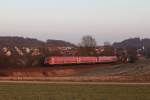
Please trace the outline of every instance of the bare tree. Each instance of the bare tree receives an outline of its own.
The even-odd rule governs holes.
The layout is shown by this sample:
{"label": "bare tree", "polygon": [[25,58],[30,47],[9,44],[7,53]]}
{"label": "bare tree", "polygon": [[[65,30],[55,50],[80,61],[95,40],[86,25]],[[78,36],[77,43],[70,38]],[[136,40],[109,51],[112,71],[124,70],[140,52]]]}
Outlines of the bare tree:
{"label": "bare tree", "polygon": [[91,48],[95,48],[97,44],[95,38],[91,37],[93,36],[87,35],[85,36],[83,36],[81,42],[80,46],[82,47]]}
{"label": "bare tree", "polygon": [[87,36],[83,36],[80,44],[79,45],[80,47],[78,49],[78,56],[96,56],[96,49],[95,51],[96,47],[96,42],[95,38],[91,37],[93,36],[88,35]]}

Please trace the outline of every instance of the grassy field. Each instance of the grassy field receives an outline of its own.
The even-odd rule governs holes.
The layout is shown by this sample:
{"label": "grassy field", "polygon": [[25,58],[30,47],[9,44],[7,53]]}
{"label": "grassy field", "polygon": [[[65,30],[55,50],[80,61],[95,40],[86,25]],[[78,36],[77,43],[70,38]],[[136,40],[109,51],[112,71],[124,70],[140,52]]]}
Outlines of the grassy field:
{"label": "grassy field", "polygon": [[58,85],[50,84],[7,84],[1,83],[0,86],[0,100],[150,100],[150,85],[139,85],[135,86],[131,85],[119,85],[121,86],[113,85],[70,85],[56,84]]}

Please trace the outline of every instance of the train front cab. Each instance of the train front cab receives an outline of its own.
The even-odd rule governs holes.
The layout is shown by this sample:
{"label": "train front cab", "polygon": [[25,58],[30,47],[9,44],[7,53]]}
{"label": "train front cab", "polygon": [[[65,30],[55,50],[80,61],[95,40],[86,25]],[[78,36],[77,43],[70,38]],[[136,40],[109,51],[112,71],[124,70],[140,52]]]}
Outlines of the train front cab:
{"label": "train front cab", "polygon": [[46,66],[51,65],[52,61],[52,58],[51,57],[47,57],[46,59],[45,57],[44,64],[44,65],[48,65]]}

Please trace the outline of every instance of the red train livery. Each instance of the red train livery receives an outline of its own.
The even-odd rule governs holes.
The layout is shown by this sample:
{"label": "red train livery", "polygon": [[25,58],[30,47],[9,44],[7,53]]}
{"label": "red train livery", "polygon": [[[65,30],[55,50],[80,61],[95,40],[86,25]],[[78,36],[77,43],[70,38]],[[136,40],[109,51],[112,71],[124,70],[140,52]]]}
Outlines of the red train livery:
{"label": "red train livery", "polygon": [[44,62],[45,65],[58,65],[73,64],[89,64],[92,63],[90,64],[95,63],[106,63],[117,62],[118,60],[116,56],[104,56],[100,57],[47,57]]}

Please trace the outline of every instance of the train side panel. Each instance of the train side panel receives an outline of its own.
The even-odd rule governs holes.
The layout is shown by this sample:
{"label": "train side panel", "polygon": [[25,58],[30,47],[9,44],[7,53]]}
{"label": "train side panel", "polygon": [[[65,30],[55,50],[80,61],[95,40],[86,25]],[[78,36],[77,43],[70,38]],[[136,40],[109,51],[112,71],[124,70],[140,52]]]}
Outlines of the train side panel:
{"label": "train side panel", "polygon": [[117,62],[118,60],[116,56],[104,56],[102,57],[50,57],[46,58],[44,64],[49,65],[56,65],[71,64],[89,64],[92,63],[90,64],[95,63],[106,63]]}
{"label": "train side panel", "polygon": [[76,64],[78,60],[78,57],[63,57],[64,61],[63,63],[66,64]]}
{"label": "train side panel", "polygon": [[104,56],[102,57],[98,57],[98,63],[106,63],[117,62],[117,57],[115,56]]}
{"label": "train side panel", "polygon": [[84,63],[97,63],[97,57],[79,57],[78,60],[79,65],[81,62],[81,64]]}
{"label": "train side panel", "polygon": [[58,65],[61,64],[59,65],[66,64],[76,64],[78,60],[78,57],[50,57],[49,61],[48,62],[47,60],[48,64],[53,65]]}

